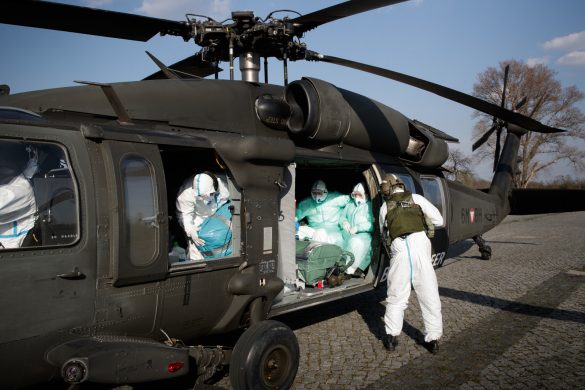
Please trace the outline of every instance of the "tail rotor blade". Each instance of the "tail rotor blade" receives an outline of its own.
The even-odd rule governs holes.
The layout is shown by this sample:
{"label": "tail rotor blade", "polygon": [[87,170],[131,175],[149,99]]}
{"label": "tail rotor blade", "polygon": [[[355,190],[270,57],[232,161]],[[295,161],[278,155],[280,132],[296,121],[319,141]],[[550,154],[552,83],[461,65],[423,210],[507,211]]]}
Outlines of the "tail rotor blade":
{"label": "tail rotor blade", "polygon": [[484,133],[482,137],[475,142],[472,146],[472,151],[474,151],[477,149],[486,142],[493,133],[498,127],[498,124],[496,123],[485,133]]}
{"label": "tail rotor blade", "polygon": [[502,94],[502,98],[500,107],[505,108],[506,94],[507,83],[508,79],[509,69],[509,65],[510,64],[506,65],[504,75],[504,80]]}
{"label": "tail rotor blade", "polygon": [[527,101],[527,96],[524,96],[520,102],[515,105],[515,111],[518,111],[521,107],[525,105]]}
{"label": "tail rotor blade", "polygon": [[502,128],[500,125],[496,133],[496,140],[494,157],[493,170],[495,173],[498,164],[501,150],[501,144],[500,146]]}

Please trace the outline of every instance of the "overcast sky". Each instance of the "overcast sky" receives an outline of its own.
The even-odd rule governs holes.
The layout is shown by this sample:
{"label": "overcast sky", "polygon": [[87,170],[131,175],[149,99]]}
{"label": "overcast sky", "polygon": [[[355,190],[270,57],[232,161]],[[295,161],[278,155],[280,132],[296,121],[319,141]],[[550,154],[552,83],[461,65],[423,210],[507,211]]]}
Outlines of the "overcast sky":
{"label": "overcast sky", "polygon": [[[574,85],[585,92],[585,0],[413,0],[408,2],[368,12],[327,24],[307,33],[303,40],[312,50],[392,69],[469,93],[479,74],[491,66],[498,66],[499,62],[511,59],[523,61],[529,64],[543,63],[553,69],[564,87]],[[165,63],[171,64],[194,53],[198,48],[191,42],[185,43],[178,37],[156,37],[145,43],[23,27],[0,25],[0,84],[9,84],[11,93],[73,85],[73,80],[104,82],[138,80],[158,70],[143,51],[148,50]],[[460,139],[458,146],[466,155],[471,153],[473,118],[473,110],[428,93],[388,80],[327,64],[298,62],[289,65],[289,80],[310,76],[326,80],[336,85],[371,97],[400,111],[409,117],[421,120]],[[304,14],[338,3],[330,0],[325,1],[163,0],[73,0],[58,2],[102,8],[175,20],[184,20],[184,13],[206,14],[217,20],[228,19],[231,10],[253,10],[257,16],[265,17],[269,12],[278,9],[292,9]],[[558,175],[575,175],[570,167],[562,166],[537,179],[546,180]],[[270,66],[272,83],[282,84],[282,68],[274,61]],[[484,167],[476,167],[476,173],[485,178],[489,177],[491,162],[486,162]],[[578,107],[585,113],[585,100]]]}

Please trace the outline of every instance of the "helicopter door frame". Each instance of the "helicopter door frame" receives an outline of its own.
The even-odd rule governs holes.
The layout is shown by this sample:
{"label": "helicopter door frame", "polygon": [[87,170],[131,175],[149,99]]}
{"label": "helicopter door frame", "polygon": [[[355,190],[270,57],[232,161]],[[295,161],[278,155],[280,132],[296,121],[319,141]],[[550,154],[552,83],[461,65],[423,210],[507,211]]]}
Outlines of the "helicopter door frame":
{"label": "helicopter door frame", "polygon": [[[440,210],[443,218],[443,225],[435,228],[435,232],[434,236],[431,240],[432,246],[432,254],[433,266],[438,267],[442,266],[445,259],[449,244],[449,221],[451,213],[451,206],[448,197],[449,191],[448,193],[444,177],[431,174],[420,174],[420,182],[422,189],[422,195],[428,200],[436,206],[437,206],[435,197],[438,195],[441,201],[441,206]],[[423,183],[436,183],[436,189],[438,190],[438,194],[430,194],[429,187]]]}
{"label": "helicopter door frame", "polygon": [[[378,284],[381,277],[381,272],[385,267],[385,265],[388,261],[384,255],[384,251],[381,245],[381,239],[379,219],[379,211],[383,201],[380,190],[380,186],[382,179],[381,168],[376,164],[372,164],[372,166],[363,172],[371,199],[373,223],[374,223],[372,238],[372,250],[370,268],[373,275],[375,276],[372,285],[375,288]],[[374,265],[376,265],[376,269],[374,269]]]}
{"label": "helicopter door frame", "polygon": [[[78,213],[75,217],[77,238],[47,244],[39,243],[12,249],[0,250],[0,261],[3,285],[0,300],[0,311],[4,317],[0,324],[0,339],[2,354],[3,373],[16,372],[28,366],[28,374],[39,372],[47,363],[38,358],[57,339],[65,339],[72,336],[63,330],[72,328],[83,329],[90,326],[95,315],[96,257],[96,226],[90,222],[95,220],[95,206],[90,196],[96,192],[90,168],[90,161],[84,141],[78,132],[48,126],[44,127],[8,124],[0,124],[1,139],[34,145],[41,149],[45,146],[52,146],[51,150],[62,150],[63,154],[40,155],[39,168],[32,180],[33,186],[39,181],[58,179],[56,183],[45,188],[57,190],[64,187],[60,184],[62,178],[53,175],[61,167],[66,168],[75,199],[57,200],[59,191],[49,192],[47,202],[53,207],[64,202],[74,202]],[[2,385],[10,387],[10,378],[2,378]],[[62,214],[53,213],[53,218],[68,217]]]}
{"label": "helicopter door frame", "polygon": [[158,145],[109,140],[105,140],[102,144],[108,184],[108,190],[111,206],[110,216],[112,223],[111,234],[113,265],[113,285],[117,287],[126,285],[164,280],[168,272],[168,217],[166,187],[163,167]]}

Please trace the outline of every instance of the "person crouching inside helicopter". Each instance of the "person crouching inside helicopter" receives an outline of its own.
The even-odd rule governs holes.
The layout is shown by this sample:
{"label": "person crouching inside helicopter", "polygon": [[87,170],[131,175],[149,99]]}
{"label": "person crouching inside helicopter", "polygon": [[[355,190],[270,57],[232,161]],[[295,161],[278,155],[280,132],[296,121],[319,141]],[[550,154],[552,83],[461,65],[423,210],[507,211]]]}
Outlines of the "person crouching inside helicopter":
{"label": "person crouching inside helicopter", "polygon": [[353,187],[351,195],[352,201],[348,203],[344,210],[339,224],[343,230],[344,249],[354,254],[355,262],[344,272],[348,275],[361,276],[370,263],[372,251],[371,245],[373,228],[371,203],[368,199],[363,182],[358,184]]}
{"label": "person crouching inside helicopter", "polygon": [[176,212],[179,223],[183,228],[188,238],[188,255],[190,260],[198,260],[216,256],[207,256],[204,249],[206,245],[205,241],[201,236],[201,226],[207,219],[216,214],[218,210],[226,208],[229,201],[229,191],[223,181],[211,172],[205,172],[195,175],[185,180],[179,191],[176,202]]}
{"label": "person crouching inside helicopter", "polygon": [[17,248],[21,247],[28,233],[35,226],[37,207],[33,189],[28,179],[26,171],[30,169],[26,167],[28,156],[25,146],[13,143],[3,142],[0,145],[0,249]]}
{"label": "person crouching inside helicopter", "polygon": [[345,206],[350,202],[350,196],[342,194],[338,192],[329,192],[325,183],[321,180],[316,180],[311,187],[311,197],[306,198],[299,203],[296,210],[296,220],[300,222],[302,219],[306,218],[309,226],[301,226],[298,233],[299,239],[310,239],[310,240],[343,246],[342,230],[339,225],[340,218]]}
{"label": "person crouching inside helicopter", "polygon": [[397,337],[401,332],[403,325],[404,311],[407,307],[411,286],[414,288],[421,308],[425,330],[425,347],[432,353],[438,352],[438,341],[443,332],[441,308],[438,285],[431,258],[431,243],[425,232],[425,215],[435,227],[443,224],[443,219],[438,209],[423,197],[406,191],[404,185],[396,175],[386,175],[381,186],[381,191],[386,200],[380,211],[380,223],[386,227],[386,238],[385,243],[391,257],[390,268],[388,274],[387,303],[384,319],[386,334],[383,340],[384,347],[392,352],[398,343]]}

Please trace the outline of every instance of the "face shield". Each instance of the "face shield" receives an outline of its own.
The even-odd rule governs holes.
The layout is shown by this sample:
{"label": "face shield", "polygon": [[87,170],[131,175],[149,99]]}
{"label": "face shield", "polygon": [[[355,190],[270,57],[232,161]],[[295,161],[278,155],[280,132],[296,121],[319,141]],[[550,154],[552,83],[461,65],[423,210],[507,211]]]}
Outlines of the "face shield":
{"label": "face shield", "polygon": [[311,191],[311,195],[313,199],[314,200],[318,203],[322,203],[327,197],[328,193],[326,186],[324,182],[320,180],[317,180],[313,185]]}
{"label": "face shield", "polygon": [[12,142],[0,142],[0,184],[5,184],[9,182],[17,176],[21,174],[26,162],[27,153],[23,145]]}

